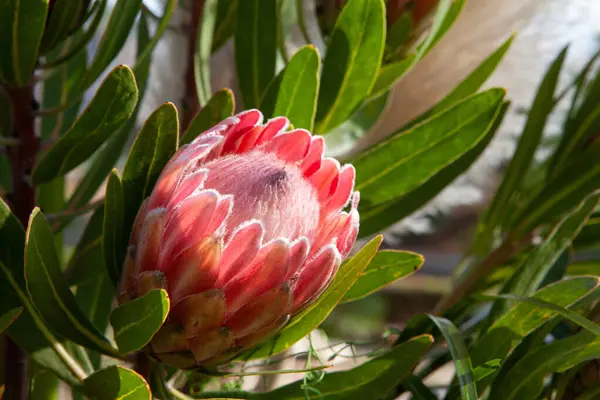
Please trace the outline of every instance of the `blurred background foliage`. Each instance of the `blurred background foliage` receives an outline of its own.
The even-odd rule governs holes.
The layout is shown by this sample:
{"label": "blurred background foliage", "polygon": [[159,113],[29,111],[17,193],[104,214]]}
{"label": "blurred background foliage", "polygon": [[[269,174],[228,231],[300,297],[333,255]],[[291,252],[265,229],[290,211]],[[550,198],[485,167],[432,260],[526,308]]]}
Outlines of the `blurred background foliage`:
{"label": "blurred background foliage", "polygon": [[[367,267],[366,254],[377,247],[372,240],[348,264],[366,269],[354,285],[347,281],[344,300],[314,332],[319,319],[307,331],[285,332],[295,337],[308,336],[271,359],[228,366],[229,377],[214,376],[214,371],[176,372],[156,366],[143,373],[155,398],[239,398],[592,399],[600,397],[598,276],[600,269],[597,192],[600,187],[597,136],[600,127],[597,23],[600,9],[593,0],[562,1],[420,0],[207,0],[203,1],[7,0],[0,7],[0,195],[5,200],[1,212],[2,303],[0,328],[31,356],[30,385],[9,384],[24,377],[20,365],[2,364],[7,398],[60,398],[72,395],[56,376],[74,387],[73,397],[116,398],[141,385],[140,398],[149,398],[150,390],[140,377],[126,367],[110,367],[131,348],[137,350],[143,344],[115,341],[109,323],[114,295],[103,254],[118,250],[120,237],[107,237],[107,226],[127,232],[129,222],[110,213],[120,178],[124,171],[133,140],[152,113],[167,100],[177,105],[180,137],[184,143],[235,111],[257,107],[268,117],[285,114],[295,125],[325,136],[328,153],[357,166],[357,188],[362,191],[360,248],[379,232],[386,233],[381,250]],[[30,228],[28,240],[55,243],[56,253],[46,248],[41,261],[55,260],[55,279],[89,326],[84,335],[59,319],[48,321],[54,311],[49,287],[22,273],[24,233],[17,223]],[[413,275],[412,253],[397,250],[411,250],[424,255],[424,266]],[[38,213],[28,220],[35,204],[47,218],[49,230]],[[5,346],[4,360],[15,360],[12,348]],[[263,371],[263,376],[243,376],[245,371]],[[273,375],[275,369],[301,372]],[[159,327],[149,325],[144,332],[151,334]]]}

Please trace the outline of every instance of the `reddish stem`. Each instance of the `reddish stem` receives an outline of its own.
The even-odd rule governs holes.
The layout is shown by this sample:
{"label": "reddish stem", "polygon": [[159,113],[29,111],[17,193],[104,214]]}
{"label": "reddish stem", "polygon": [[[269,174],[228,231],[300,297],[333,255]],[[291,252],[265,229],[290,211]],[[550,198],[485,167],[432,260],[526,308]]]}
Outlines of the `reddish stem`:
{"label": "reddish stem", "polygon": [[[14,127],[13,135],[19,142],[19,146],[12,146],[7,149],[10,160],[12,171],[13,191],[10,197],[13,212],[24,227],[27,227],[30,214],[35,205],[35,191],[30,179],[31,172],[38,149],[39,144],[35,132],[33,109],[37,103],[35,103],[32,86],[7,89],[12,102]],[[11,339],[6,339],[5,357],[6,399],[27,399],[29,392],[29,361],[25,352],[16,345]]]}
{"label": "reddish stem", "polygon": [[189,35],[188,40],[187,65],[185,76],[185,93],[183,99],[183,110],[181,122],[181,131],[184,132],[187,128],[195,115],[196,115],[200,108],[195,79],[194,68],[194,58],[196,50],[198,34],[200,27],[204,5],[204,0],[192,1],[191,8],[191,16],[190,27],[187,31]]}

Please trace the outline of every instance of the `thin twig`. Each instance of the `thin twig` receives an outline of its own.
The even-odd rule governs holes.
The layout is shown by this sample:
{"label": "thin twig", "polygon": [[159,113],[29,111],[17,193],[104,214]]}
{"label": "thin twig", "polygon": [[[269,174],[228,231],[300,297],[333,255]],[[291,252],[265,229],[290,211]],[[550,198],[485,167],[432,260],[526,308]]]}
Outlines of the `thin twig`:
{"label": "thin twig", "polygon": [[69,209],[60,212],[48,214],[45,215],[46,219],[50,221],[54,221],[61,218],[78,216],[97,209],[99,207],[104,204],[104,199],[103,199],[87,204],[77,208]]}
{"label": "thin twig", "polygon": [[6,137],[0,137],[0,146],[10,147],[19,146],[21,143],[19,139],[18,138]]}

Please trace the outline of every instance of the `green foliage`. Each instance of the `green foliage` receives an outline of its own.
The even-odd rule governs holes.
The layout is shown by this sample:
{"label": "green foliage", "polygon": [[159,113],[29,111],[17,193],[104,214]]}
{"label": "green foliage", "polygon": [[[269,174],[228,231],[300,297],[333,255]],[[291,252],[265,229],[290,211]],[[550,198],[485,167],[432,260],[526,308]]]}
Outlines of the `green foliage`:
{"label": "green foliage", "polygon": [[[308,32],[303,0],[214,0],[181,4],[174,0],[162,1],[159,16],[140,0],[6,0],[0,3],[0,330],[8,339],[0,371],[18,372],[15,345],[31,363],[30,376],[21,377],[32,398],[57,398],[65,392],[76,398],[116,399],[229,398],[252,399],[361,399],[388,400],[409,392],[417,399],[436,399],[438,394],[425,378],[453,360],[455,378],[445,387],[446,399],[565,399],[580,370],[599,355],[598,295],[600,291],[599,221],[600,145],[596,142],[600,125],[598,54],[594,55],[565,90],[558,94],[567,48],[552,61],[537,90],[514,154],[456,272],[453,286],[431,314],[416,314],[401,331],[390,329],[381,340],[367,344],[354,340],[319,349],[310,333],[321,326],[328,334],[331,319],[321,325],[340,302],[350,309],[366,301],[369,321],[376,320],[378,297],[360,300],[419,270],[425,261],[420,254],[390,248],[379,234],[345,260],[318,297],[269,332],[267,340],[231,351],[189,371],[172,367],[210,350],[233,331],[230,315],[222,316],[218,341],[207,331],[179,337],[178,298],[173,293],[172,270],[164,269],[150,286],[133,278],[134,294],[121,277],[124,266],[145,270],[133,261],[140,246],[128,241],[137,212],[175,152],[236,112],[235,89],[239,89],[238,109],[259,108],[265,118],[288,117],[292,126],[326,136],[328,154],[350,161],[356,169],[355,190],[360,190],[360,237],[377,234],[422,207],[472,166],[496,134],[509,107],[510,94],[498,88],[479,91],[505,56],[514,37],[508,38],[436,104],[364,151],[356,148],[389,110],[392,88],[437,45],[461,13],[465,0],[433,0],[431,15],[417,21],[410,6],[386,15],[392,2],[369,0],[334,2],[317,10],[320,30]],[[185,92],[199,101],[182,108],[166,100],[143,121],[138,121],[157,46],[167,31],[189,42]],[[224,66],[236,74],[234,90],[214,87],[213,54],[232,40],[235,64]],[[285,373],[304,373],[302,379],[258,393],[241,390],[244,376]],[[562,111],[556,105],[571,93],[571,102],[556,140],[546,142],[546,122]],[[172,329],[175,349],[156,354],[150,344],[163,325]],[[138,43],[132,67],[113,65],[132,37]],[[288,357],[305,361],[304,369],[280,371],[267,368]],[[293,52],[289,41],[296,23],[306,43]],[[192,26],[180,27],[170,22],[178,5]],[[598,381],[582,389],[581,399],[598,398]],[[230,238],[221,228],[214,235],[226,255]],[[300,354],[284,353],[306,336],[308,349]],[[342,356],[356,359],[333,373],[327,369]],[[7,398],[15,398],[15,381],[5,382]],[[199,323],[218,307],[192,316]],[[309,39],[321,35],[326,46],[318,48]],[[152,68],[154,80],[173,79]],[[223,146],[248,146],[230,138]],[[193,267],[204,268],[204,260],[192,259]],[[246,199],[233,200],[233,213]],[[194,221],[194,227],[215,221]],[[251,279],[260,281],[260,270]]]}
{"label": "green foliage", "polygon": [[122,353],[128,353],[142,349],[147,344],[162,325],[166,319],[169,311],[169,298],[166,290],[151,290],[145,295],[120,306],[113,311],[110,317],[110,321],[114,331],[114,336],[119,348]]}

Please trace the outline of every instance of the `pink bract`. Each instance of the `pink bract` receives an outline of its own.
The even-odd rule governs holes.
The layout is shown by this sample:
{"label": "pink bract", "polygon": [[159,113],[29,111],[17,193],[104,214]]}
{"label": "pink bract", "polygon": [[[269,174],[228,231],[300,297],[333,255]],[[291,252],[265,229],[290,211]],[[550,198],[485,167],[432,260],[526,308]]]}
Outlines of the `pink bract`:
{"label": "pink bract", "polygon": [[[279,117],[262,124],[263,115],[257,110],[250,110],[226,119],[179,149],[163,170],[152,193],[139,210],[131,235],[120,293],[121,302],[141,296],[154,288],[167,288],[171,301],[171,311],[167,322],[151,342],[150,351],[160,360],[185,368],[200,364],[218,363],[262,341],[285,325],[289,318],[315,300],[327,287],[355,242],[359,229],[358,192],[353,192],[355,173],[353,165],[340,166],[338,160],[324,157],[324,139],[303,129],[288,130],[289,120]],[[342,211],[350,202],[350,212]]]}

